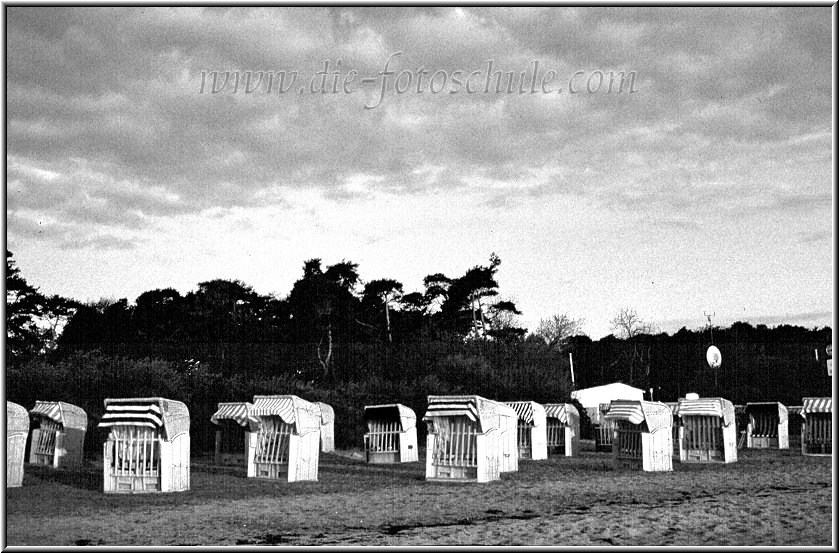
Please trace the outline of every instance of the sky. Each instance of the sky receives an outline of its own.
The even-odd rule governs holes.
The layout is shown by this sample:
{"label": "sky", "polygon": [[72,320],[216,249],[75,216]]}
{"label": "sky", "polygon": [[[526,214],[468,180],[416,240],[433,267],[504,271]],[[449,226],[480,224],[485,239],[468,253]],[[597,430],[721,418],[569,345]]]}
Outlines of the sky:
{"label": "sky", "polygon": [[497,253],[500,297],[517,303],[521,325],[533,330],[541,319],[564,313],[584,321],[583,330],[595,340],[611,332],[610,321],[625,306],[667,333],[712,323],[793,324],[834,327],[834,198],[831,53],[831,8],[423,7],[174,8],[144,7],[6,7],[6,239],[23,276],[43,292],[87,301],[136,297],[146,290],[171,287],[185,294],[211,278],[239,279],[261,293],[286,297],[307,259],[356,262],[362,280],[396,278],[407,292],[423,290],[422,277],[436,272],[455,278]]}

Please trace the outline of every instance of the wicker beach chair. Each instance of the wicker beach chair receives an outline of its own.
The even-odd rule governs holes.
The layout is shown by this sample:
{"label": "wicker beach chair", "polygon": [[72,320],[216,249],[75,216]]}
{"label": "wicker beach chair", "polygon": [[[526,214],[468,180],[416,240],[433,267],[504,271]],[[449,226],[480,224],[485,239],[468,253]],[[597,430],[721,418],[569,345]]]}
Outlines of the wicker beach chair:
{"label": "wicker beach chair", "polygon": [[367,424],[368,430],[364,437],[365,458],[368,463],[375,464],[382,464],[418,461],[416,416],[413,410],[401,404],[383,404],[379,405],[364,406],[364,420]]}
{"label": "wicker beach chair", "polygon": [[57,401],[36,401],[35,407],[29,412],[32,423],[29,463],[48,466],[56,468],[73,468],[81,466],[83,459],[84,440],[87,429],[88,420],[87,415],[82,408],[68,403]]}
{"label": "wicker beach chair", "polygon": [[613,457],[616,470],[624,468],[647,471],[672,471],[672,412],[665,403],[631,400],[613,400],[609,411],[605,416],[607,420],[614,421],[616,426],[613,441]]}
{"label": "wicker beach chair", "polygon": [[713,462],[730,463],[737,461],[737,436],[734,404],[724,398],[703,398],[691,399],[681,398],[674,411],[674,416],[678,421],[679,435],[678,442],[680,462]]}
{"label": "wicker beach chair", "polygon": [[560,403],[556,404],[544,404],[546,416],[547,448],[549,455],[570,456],[575,456],[579,454],[580,425],[580,414],[574,405],[569,403]]}
{"label": "wicker beach chair", "polygon": [[176,492],[188,490],[190,486],[190,418],[186,405],[179,401],[154,397],[150,398],[109,398],[105,400],[105,412],[98,426],[108,430],[108,436],[104,444],[104,493]]}
{"label": "wicker beach chair", "polygon": [[293,395],[254,396],[252,415],[260,422],[253,462],[248,463],[248,477],[275,479],[285,479],[289,482],[317,480],[320,448],[321,408],[315,403],[309,402]]}
{"label": "wicker beach chair", "polygon": [[24,472],[24,459],[26,443],[30,425],[29,414],[25,408],[15,403],[7,401],[7,446],[6,450],[7,478],[6,483],[7,487],[22,487]]}
{"label": "wicker beach chair", "polygon": [[518,401],[514,402],[504,402],[516,412],[517,418],[517,449],[519,459],[543,460],[548,458],[547,439],[547,419],[545,407],[533,401]]}

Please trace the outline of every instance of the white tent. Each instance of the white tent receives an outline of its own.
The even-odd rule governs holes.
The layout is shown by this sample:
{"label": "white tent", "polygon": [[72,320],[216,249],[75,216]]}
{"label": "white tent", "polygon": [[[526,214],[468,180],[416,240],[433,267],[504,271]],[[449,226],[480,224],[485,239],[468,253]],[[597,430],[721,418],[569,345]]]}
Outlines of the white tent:
{"label": "white tent", "polygon": [[618,382],[609,384],[573,391],[570,398],[578,400],[586,411],[591,421],[595,424],[601,424],[600,416],[599,405],[603,403],[609,403],[613,400],[620,399],[642,401],[644,398],[644,391],[640,389]]}

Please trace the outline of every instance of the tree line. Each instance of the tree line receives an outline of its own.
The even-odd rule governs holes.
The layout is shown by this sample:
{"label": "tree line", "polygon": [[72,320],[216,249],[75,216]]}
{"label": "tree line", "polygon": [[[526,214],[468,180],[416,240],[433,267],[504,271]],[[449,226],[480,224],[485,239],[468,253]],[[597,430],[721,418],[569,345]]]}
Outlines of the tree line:
{"label": "tree line", "polygon": [[[831,330],[782,325],[772,328],[740,322],[725,328],[682,329],[672,335],[660,332],[630,308],[621,308],[612,322],[613,334],[594,341],[581,333],[583,321],[562,313],[542,320],[531,333],[518,325],[516,304],[502,297],[495,277],[502,260],[493,254],[486,265],[478,265],[455,277],[433,272],[423,279],[424,290],[405,292],[400,281],[388,277],[362,283],[357,264],[345,260],[325,267],[321,259],[308,259],[287,296],[262,295],[240,280],[210,280],[183,295],[173,288],[148,290],[129,303],[127,298],[84,303],[65,298],[43,295],[26,281],[7,250],[7,398],[31,406],[36,399],[68,401],[82,406],[95,418],[105,397],[162,396],[187,402],[193,418],[195,448],[211,447],[211,426],[207,422],[219,401],[248,401],[257,393],[295,393],[310,400],[331,403],[339,416],[336,439],[340,447],[352,445],[363,432],[362,413],[364,404],[401,402],[422,415],[427,394],[477,394],[499,400],[569,401],[571,390],[619,381],[644,389],[654,400],[673,401],[689,392],[725,397],[737,403],[769,400],[797,406],[803,396],[830,395],[831,383],[824,367],[824,356],[815,357],[831,341]],[[707,365],[704,354],[711,342],[721,350],[724,363],[715,371]],[[571,380],[571,360],[576,378]]]}

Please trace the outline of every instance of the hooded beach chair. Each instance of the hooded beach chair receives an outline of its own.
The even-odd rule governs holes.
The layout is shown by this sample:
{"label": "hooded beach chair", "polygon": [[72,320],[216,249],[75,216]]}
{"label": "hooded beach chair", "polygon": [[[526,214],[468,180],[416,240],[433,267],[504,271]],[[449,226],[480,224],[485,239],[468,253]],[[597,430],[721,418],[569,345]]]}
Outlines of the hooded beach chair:
{"label": "hooded beach chair", "polygon": [[249,458],[253,456],[256,445],[256,440],[260,422],[252,414],[253,404],[246,402],[220,402],[217,410],[211,417],[211,422],[217,426],[215,442],[214,461],[216,465],[247,467]]}
{"label": "hooded beach chair", "polygon": [[254,396],[252,415],[260,421],[254,458],[248,465],[248,477],[285,479],[289,482],[317,480],[320,446],[321,408],[315,403],[309,402],[293,395]]}
{"label": "hooded beach chair", "polygon": [[737,461],[737,435],[734,405],[728,400],[721,398],[702,398],[692,399],[680,398],[674,412],[675,418],[678,422],[679,434],[679,458],[681,462],[713,462],[730,463]]}
{"label": "hooded beach chair", "polygon": [[335,417],[333,408],[329,405],[318,401],[317,404],[320,408],[321,412],[321,418],[320,441],[321,452],[330,453],[335,451],[334,435]]}
{"label": "hooded beach chair", "polygon": [[615,468],[620,469],[624,468],[647,471],[672,471],[672,411],[665,403],[633,400],[613,400],[605,418],[615,422],[615,430],[613,440],[613,453]]}
{"label": "hooded beach chair", "polygon": [[544,406],[532,401],[517,401],[515,402],[504,402],[516,412],[517,418],[517,452],[519,459],[543,460],[548,458],[546,412]]}
{"label": "hooded beach chair", "polygon": [[557,404],[544,404],[546,418],[547,440],[548,455],[571,456],[579,455],[580,419],[579,411],[572,403],[559,403]]}
{"label": "hooded beach chair", "polygon": [[105,399],[105,412],[98,426],[108,430],[108,436],[104,444],[104,493],[171,492],[188,490],[190,486],[190,421],[188,409],[183,402],[158,397],[148,398],[129,398]]}
{"label": "hooded beach chair", "polygon": [[83,451],[85,435],[87,430],[88,419],[84,410],[77,406],[58,401],[36,401],[35,407],[29,412],[32,423],[29,462],[33,464],[44,465],[56,468],[75,468],[81,466],[83,458]]}
{"label": "hooded beach chair", "polygon": [[367,462],[373,464],[382,464],[418,461],[416,416],[413,410],[401,404],[383,404],[364,407],[364,419],[369,430],[364,436],[365,457]]}
{"label": "hooded beach chair", "polygon": [[785,406],[778,402],[754,402],[745,404],[745,411],[748,418],[746,438],[746,448],[758,448],[785,449],[789,448],[788,433],[788,412]]}
{"label": "hooded beach chair", "polygon": [[803,399],[801,414],[803,419],[801,437],[802,455],[832,455],[832,397],[808,397]]}
{"label": "hooded beach chair", "polygon": [[6,487],[18,487],[22,486],[24,471],[24,459],[26,443],[30,424],[29,414],[25,408],[15,403],[7,401],[7,444],[6,453],[7,475]]}

